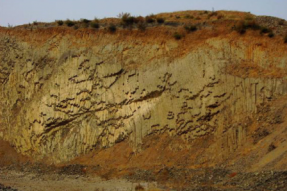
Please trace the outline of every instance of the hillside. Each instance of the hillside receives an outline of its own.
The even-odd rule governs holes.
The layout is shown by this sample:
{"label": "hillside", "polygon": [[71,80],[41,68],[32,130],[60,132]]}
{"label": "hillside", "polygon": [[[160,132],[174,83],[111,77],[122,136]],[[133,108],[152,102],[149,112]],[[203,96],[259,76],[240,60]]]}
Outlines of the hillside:
{"label": "hillside", "polygon": [[287,46],[286,42],[287,22],[282,19],[264,16],[256,16],[249,13],[226,11],[211,12],[205,11],[187,11],[183,12],[164,13],[143,18],[123,19],[113,18],[90,21],[68,21],[74,23],[70,28],[66,22],[43,23],[39,22],[10,28],[0,28],[0,141],[0,166],[19,169],[23,165],[28,169],[41,169],[43,173],[58,172],[88,176],[99,176],[106,179],[124,178],[131,181],[154,181],[161,185],[172,188],[185,190],[196,189],[232,190],[253,189],[284,189],[287,166],[285,158],[287,151],[286,107],[287,103]]}

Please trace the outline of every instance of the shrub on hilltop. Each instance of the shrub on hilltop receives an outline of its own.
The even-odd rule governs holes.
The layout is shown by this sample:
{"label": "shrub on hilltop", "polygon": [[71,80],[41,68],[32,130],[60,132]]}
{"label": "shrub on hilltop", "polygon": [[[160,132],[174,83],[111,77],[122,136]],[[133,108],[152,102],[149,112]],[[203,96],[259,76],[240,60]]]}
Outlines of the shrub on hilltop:
{"label": "shrub on hilltop", "polygon": [[61,26],[65,23],[61,20],[57,20],[59,21],[56,21],[59,27],[60,26]]}
{"label": "shrub on hilltop", "polygon": [[98,29],[100,27],[99,23],[95,22],[91,22],[90,26],[95,29]]}
{"label": "shrub on hilltop", "polygon": [[153,15],[149,15],[145,17],[146,22],[149,23],[154,23],[155,21],[156,20],[154,15],[152,14]]}
{"label": "shrub on hilltop", "polygon": [[110,25],[108,28],[109,32],[113,33],[116,32],[117,29],[116,26],[117,25],[111,24]]}
{"label": "shrub on hilltop", "polygon": [[81,19],[80,21],[87,24],[91,22],[91,20],[85,19]]}
{"label": "shrub on hilltop", "polygon": [[71,27],[75,25],[75,22],[68,19],[68,20],[65,21],[65,24],[69,27]]}
{"label": "shrub on hilltop", "polygon": [[165,19],[163,18],[157,18],[156,21],[157,19],[157,23],[161,24],[165,22]]}
{"label": "shrub on hilltop", "polygon": [[258,30],[262,28],[254,21],[252,20],[248,20],[246,21],[240,21],[235,27],[235,29],[238,33],[243,34],[245,33],[247,29]]}

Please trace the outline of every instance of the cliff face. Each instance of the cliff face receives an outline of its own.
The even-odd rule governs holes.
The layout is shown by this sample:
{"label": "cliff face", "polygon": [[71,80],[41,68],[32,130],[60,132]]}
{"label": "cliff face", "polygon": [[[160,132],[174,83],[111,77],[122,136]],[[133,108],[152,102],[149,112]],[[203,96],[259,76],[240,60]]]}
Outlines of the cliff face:
{"label": "cliff face", "polygon": [[42,29],[31,31],[0,29],[0,84],[1,88],[0,103],[0,137],[14,145],[17,151],[38,160],[46,158],[55,163],[68,161],[93,149],[111,147],[127,139],[135,152],[140,152],[144,136],[167,134],[171,137],[178,137],[187,142],[211,135],[218,143],[215,149],[225,146],[227,150],[232,150],[244,144],[247,138],[248,127],[247,120],[253,113],[258,112],[258,107],[287,93],[286,72],[287,49],[284,44],[252,32],[242,36],[234,32],[228,34],[203,29],[187,36],[183,40],[177,41],[169,37],[169,33],[163,33],[161,28],[142,33],[130,31],[113,34],[101,31],[96,32],[88,30],[77,31],[66,29]]}

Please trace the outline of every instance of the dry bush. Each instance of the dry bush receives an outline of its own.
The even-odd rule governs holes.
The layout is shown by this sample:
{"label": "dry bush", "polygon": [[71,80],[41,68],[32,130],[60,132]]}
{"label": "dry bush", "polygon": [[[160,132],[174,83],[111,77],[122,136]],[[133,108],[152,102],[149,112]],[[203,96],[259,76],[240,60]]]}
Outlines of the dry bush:
{"label": "dry bush", "polygon": [[114,33],[115,33],[117,29],[116,26],[117,25],[111,24],[110,25],[108,28],[109,32]]}
{"label": "dry bush", "polygon": [[152,14],[153,15],[146,16],[145,19],[147,23],[154,23],[156,19],[155,20],[155,16]]}
{"label": "dry bush", "polygon": [[157,18],[156,21],[157,19],[157,23],[161,24],[165,22],[165,19],[163,18]]}
{"label": "dry bush", "polygon": [[58,26],[61,26],[65,23],[61,20],[57,20],[56,23],[57,21]]}
{"label": "dry bush", "polygon": [[182,39],[183,35],[179,34],[181,33],[175,32],[173,35],[173,37],[177,40],[178,40]]}
{"label": "dry bush", "polygon": [[75,25],[75,22],[68,19],[68,20],[65,21],[65,24],[69,27],[71,27]]}
{"label": "dry bush", "polygon": [[90,26],[95,29],[98,29],[100,27],[99,23],[93,22],[91,22]]}
{"label": "dry bush", "polygon": [[183,27],[185,28],[184,29],[189,33],[189,32],[193,32],[197,30],[197,26],[193,25],[187,25]]}

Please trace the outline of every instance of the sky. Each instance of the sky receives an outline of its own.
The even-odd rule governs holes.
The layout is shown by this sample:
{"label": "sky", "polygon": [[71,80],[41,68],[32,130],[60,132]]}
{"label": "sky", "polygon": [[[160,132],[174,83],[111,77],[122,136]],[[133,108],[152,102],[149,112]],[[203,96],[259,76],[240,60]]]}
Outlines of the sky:
{"label": "sky", "polygon": [[188,10],[213,10],[233,10],[250,12],[257,15],[266,15],[279,17],[287,20],[287,0],[0,0],[0,26],[8,26],[8,24],[13,26],[30,23],[34,21],[45,22],[51,22],[57,20],[75,19],[76,20],[83,18],[91,19],[109,17],[117,17],[118,14],[122,12],[128,12],[136,16],[140,15],[145,16],[149,14],[155,14],[163,12],[170,12]]}

